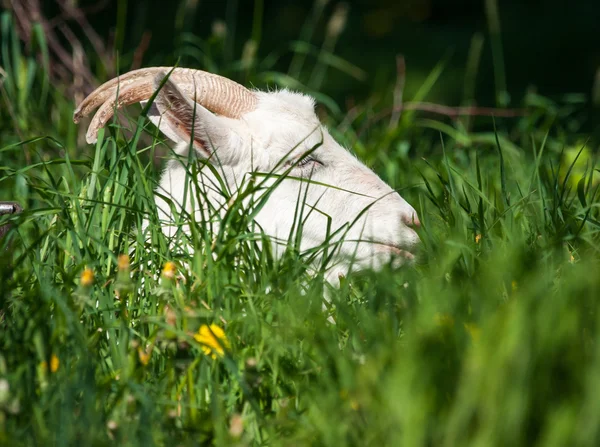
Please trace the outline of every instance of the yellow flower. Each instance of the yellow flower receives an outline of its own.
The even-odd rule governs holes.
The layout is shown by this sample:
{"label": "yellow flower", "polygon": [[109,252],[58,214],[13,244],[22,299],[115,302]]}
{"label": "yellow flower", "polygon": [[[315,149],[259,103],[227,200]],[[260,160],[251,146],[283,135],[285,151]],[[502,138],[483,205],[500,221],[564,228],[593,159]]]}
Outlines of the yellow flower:
{"label": "yellow flower", "polygon": [[81,286],[88,287],[92,285],[94,281],[94,274],[93,270],[89,268],[85,268],[81,275],[80,280]]}
{"label": "yellow flower", "polygon": [[210,356],[215,360],[218,354],[221,358],[224,354],[224,349],[230,349],[230,344],[223,330],[218,326],[212,323],[210,326],[202,325],[199,330],[194,336],[195,340],[202,345],[202,350],[206,356]]}
{"label": "yellow flower", "polygon": [[475,241],[476,245],[477,243],[478,245],[482,238],[482,235],[481,234],[477,234],[475,237]]}
{"label": "yellow flower", "polygon": [[140,362],[144,366],[148,365],[149,361],[150,361],[151,353],[152,350],[150,348],[147,352],[139,347],[138,347],[137,352],[138,350],[138,355]]}
{"label": "yellow flower", "polygon": [[130,265],[130,261],[129,256],[125,254],[121,254],[118,258],[118,268],[120,271],[124,271],[129,270]]}
{"label": "yellow flower", "polygon": [[[59,369],[60,363],[59,358],[54,354],[52,354],[49,363],[51,372],[54,373]],[[43,360],[40,364],[41,369],[45,372],[47,372],[48,368],[48,362],[44,361]]]}
{"label": "yellow flower", "polygon": [[59,358],[54,354],[52,354],[50,360],[50,370],[53,374],[54,373],[59,369],[60,363]]}
{"label": "yellow flower", "polygon": [[176,267],[175,263],[169,261],[165,263],[165,264],[162,271],[162,277],[163,277],[167,279],[173,279],[175,276],[177,270]]}

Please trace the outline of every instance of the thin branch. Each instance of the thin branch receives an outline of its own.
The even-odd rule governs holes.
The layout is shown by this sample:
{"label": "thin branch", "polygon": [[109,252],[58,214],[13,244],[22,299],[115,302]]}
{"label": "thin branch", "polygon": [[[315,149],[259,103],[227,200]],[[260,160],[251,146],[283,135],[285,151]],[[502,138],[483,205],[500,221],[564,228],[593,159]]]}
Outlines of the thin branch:
{"label": "thin branch", "polygon": [[[61,64],[73,74],[77,71],[72,56],[62,45],[54,30],[49,27],[48,21],[41,12],[39,0],[12,0],[11,4],[21,31],[20,37],[27,45],[31,40],[31,35],[32,23],[39,23],[44,31],[46,41],[49,49],[56,57],[50,61],[54,64]],[[83,78],[89,87],[95,85],[95,80],[88,67],[84,67],[83,73],[79,73]],[[68,34],[63,27],[63,34]],[[70,38],[75,39],[72,32]]]}
{"label": "thin branch", "polygon": [[[79,8],[73,7],[68,0],[58,0],[59,5],[63,11],[63,15],[68,19],[72,19],[77,23],[92,45],[96,53],[100,56],[100,60],[105,64],[105,68],[107,72],[112,73],[114,68],[113,59],[107,51],[103,41],[91,26],[88,21],[83,11]],[[60,25],[64,26],[64,22]]]}
{"label": "thin branch", "polygon": [[424,111],[447,116],[453,119],[456,119],[462,116],[489,116],[510,118],[514,117],[527,116],[527,109],[519,108],[513,109],[470,106],[462,107],[454,107],[448,106],[425,102],[408,102],[404,104],[403,110],[413,110]]}
{"label": "thin branch", "polygon": [[355,100],[352,97],[346,100],[346,107],[347,111],[345,116],[342,122],[338,126],[338,130],[344,134],[348,129],[352,123],[358,116],[361,112],[361,109],[355,104]]}
{"label": "thin branch", "polygon": [[360,130],[358,136],[362,135],[367,128],[380,121],[391,114],[397,113],[403,110],[410,110],[421,111],[446,116],[455,120],[463,116],[481,116],[511,118],[528,115],[527,109],[518,108],[520,109],[497,108],[472,106],[460,107],[454,107],[426,102],[407,102],[402,104],[399,111],[392,107],[382,111],[370,119]]}
{"label": "thin branch", "polygon": [[[85,15],[90,15],[95,14],[105,9],[109,4],[111,0],[101,0],[94,4],[86,7],[79,7],[78,9]],[[63,12],[52,19],[49,20],[49,26],[52,28],[56,26],[61,22],[66,20],[70,17],[67,12],[63,11]]]}
{"label": "thin branch", "polygon": [[142,36],[141,40],[135,51],[133,56],[133,60],[131,66],[131,70],[141,68],[143,60],[143,57],[147,50],[152,36],[151,32],[145,31]]}

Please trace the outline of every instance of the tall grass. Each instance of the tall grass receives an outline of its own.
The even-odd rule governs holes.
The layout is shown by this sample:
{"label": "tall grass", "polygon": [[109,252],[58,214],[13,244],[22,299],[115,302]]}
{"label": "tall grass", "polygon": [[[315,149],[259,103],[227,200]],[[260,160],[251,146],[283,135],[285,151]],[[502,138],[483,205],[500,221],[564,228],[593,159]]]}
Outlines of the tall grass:
{"label": "tall grass", "polygon": [[[569,108],[532,95],[524,100],[530,115],[513,121],[479,120],[475,131],[468,131],[459,124],[404,112],[396,129],[373,121],[374,106],[368,101],[348,120],[337,114],[337,105],[323,95],[332,133],[371,165],[417,209],[422,222],[420,260],[412,267],[349,275],[333,290],[310,264],[311,255],[294,250],[293,235],[284,258],[275,259],[242,198],[261,187],[258,179],[232,200],[224,218],[214,211],[170,242],[162,232],[153,197],[158,175],[152,160],[161,140],[145,136],[143,116],[130,123],[131,131],[113,125],[94,148],[84,149],[71,122],[73,104],[47,83],[47,73],[38,60],[21,53],[8,14],[2,16],[2,56],[3,78],[0,135],[0,199],[18,200],[26,210],[21,216],[2,217],[15,225],[0,246],[0,443],[8,445],[163,445],[229,444],[304,445],[597,445],[600,441],[600,307],[598,178],[593,143],[562,130]],[[304,88],[300,77],[337,68],[327,49],[312,53],[310,28],[304,29],[304,46],[297,44],[289,76],[271,70],[268,57],[246,73],[259,85],[269,80]],[[421,99],[443,73],[439,67],[424,81]],[[309,54],[318,54],[314,71],[305,67]],[[203,165],[192,164],[189,175],[195,179]],[[216,237],[208,230],[214,221],[221,223]],[[331,302],[322,310],[325,293]],[[190,243],[194,251],[180,249]]]}

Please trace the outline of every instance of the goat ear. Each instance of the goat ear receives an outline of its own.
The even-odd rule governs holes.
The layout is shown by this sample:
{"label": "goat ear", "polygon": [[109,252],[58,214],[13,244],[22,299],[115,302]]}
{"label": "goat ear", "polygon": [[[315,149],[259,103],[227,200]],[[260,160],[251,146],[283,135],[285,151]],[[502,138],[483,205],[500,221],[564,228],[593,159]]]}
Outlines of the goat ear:
{"label": "goat ear", "polygon": [[155,88],[160,89],[149,112],[148,117],[168,138],[175,142],[184,142],[192,145],[202,156],[209,157],[216,149],[228,146],[230,130],[219,118],[202,106],[188,98],[172,81],[168,79],[161,88],[162,76],[155,79]]}

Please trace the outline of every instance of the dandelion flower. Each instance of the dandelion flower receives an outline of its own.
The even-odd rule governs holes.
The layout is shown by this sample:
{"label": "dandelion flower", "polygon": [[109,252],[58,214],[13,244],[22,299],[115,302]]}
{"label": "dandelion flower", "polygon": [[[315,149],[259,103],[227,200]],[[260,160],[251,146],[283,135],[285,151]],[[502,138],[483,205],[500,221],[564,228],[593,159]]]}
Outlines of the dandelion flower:
{"label": "dandelion flower", "polygon": [[173,279],[175,276],[177,270],[176,268],[176,264],[171,261],[169,261],[165,263],[165,264],[162,271],[162,277],[168,279]]}
{"label": "dandelion flower", "polygon": [[206,356],[210,356],[214,359],[224,356],[224,349],[230,349],[230,344],[223,330],[218,326],[212,323],[210,326],[202,325],[199,330],[194,336],[195,340],[202,345],[202,350]]}
{"label": "dandelion flower", "polygon": [[482,238],[482,235],[481,234],[477,234],[475,237],[475,241],[476,245],[477,243],[478,245]]}
{"label": "dandelion flower", "polygon": [[130,261],[129,256],[125,254],[121,254],[118,258],[118,269],[121,271],[125,271],[129,270],[130,265]]}
{"label": "dandelion flower", "polygon": [[94,281],[94,274],[93,270],[89,268],[85,268],[80,277],[80,282],[82,287],[88,287],[92,285]]}
{"label": "dandelion flower", "polygon": [[[130,257],[126,254],[122,254],[118,256],[117,265],[118,270],[115,285],[115,291],[116,299],[119,300],[124,297],[133,292],[133,284],[131,280],[130,263]],[[124,309],[124,313],[127,313],[127,309]]]}
{"label": "dandelion flower", "polygon": [[139,346],[137,350],[140,363],[145,366],[149,363],[151,355],[151,350],[147,351],[143,350]]}
{"label": "dandelion flower", "polygon": [[50,360],[50,370],[53,374],[54,373],[59,369],[60,363],[59,358],[54,354],[52,354]]}

